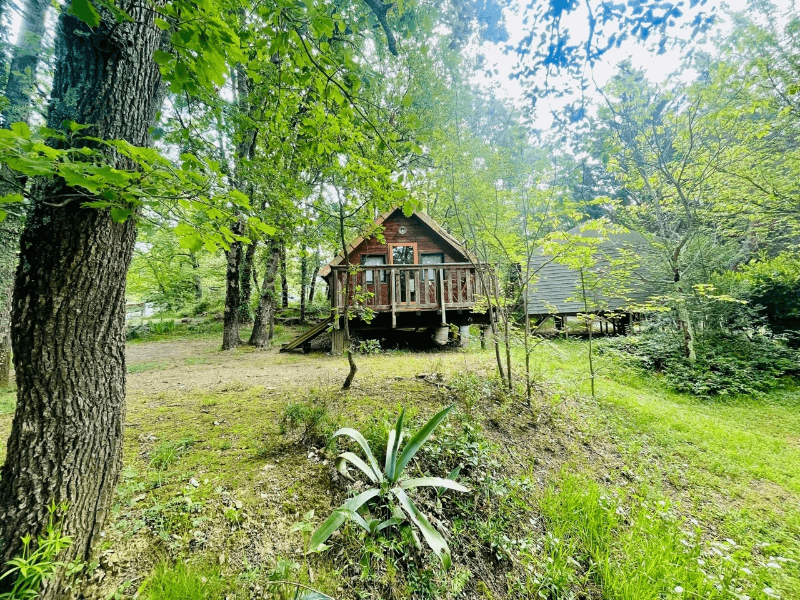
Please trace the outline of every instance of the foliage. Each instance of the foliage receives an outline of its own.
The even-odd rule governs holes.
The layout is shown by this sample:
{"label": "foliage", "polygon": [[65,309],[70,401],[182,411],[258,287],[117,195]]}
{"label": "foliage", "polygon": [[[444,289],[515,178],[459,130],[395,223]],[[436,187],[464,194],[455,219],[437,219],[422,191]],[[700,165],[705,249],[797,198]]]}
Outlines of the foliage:
{"label": "foliage", "polygon": [[691,363],[682,355],[681,341],[674,331],[665,327],[661,320],[648,324],[640,334],[602,341],[601,351],[610,352],[625,357],[627,365],[637,365],[645,370],[659,373],[667,384],[675,390],[705,396],[758,395],[779,385],[783,376],[798,374],[800,354],[789,346],[784,337],[772,335],[766,329],[754,327],[748,331],[722,331],[718,329],[710,329],[703,331],[696,344],[697,360]]}
{"label": "foliage", "polygon": [[781,330],[788,328],[797,328],[800,323],[800,257],[794,253],[785,252],[767,260],[752,261],[736,271],[722,275],[718,279],[717,285],[727,287],[732,295],[752,305],[764,316],[771,327]]}
{"label": "foliage", "polygon": [[70,546],[72,542],[71,537],[63,535],[61,531],[60,518],[68,508],[66,504],[57,504],[53,502],[48,507],[48,522],[43,536],[38,537],[35,541],[35,547],[32,547],[32,539],[29,535],[22,538],[23,548],[22,555],[12,559],[6,564],[7,569],[0,578],[16,577],[10,591],[0,595],[0,600],[23,600],[36,598],[43,581],[54,576],[57,570],[68,566],[55,560],[59,553]]}
{"label": "foliage", "polygon": [[279,422],[279,432],[283,435],[292,434],[298,436],[298,443],[308,446],[323,446],[331,431],[333,421],[328,409],[327,400],[324,396],[307,401],[287,403]]}
{"label": "foliage", "polygon": [[375,536],[382,531],[398,526],[401,533],[410,531],[409,521],[419,530],[426,542],[441,561],[445,568],[449,568],[451,563],[449,548],[444,538],[431,524],[425,515],[420,512],[405,491],[423,486],[467,492],[467,488],[449,478],[430,477],[410,478],[405,474],[406,467],[436,428],[452,409],[452,405],[435,414],[403,447],[404,427],[404,410],[400,413],[394,428],[389,432],[384,469],[381,470],[366,440],[358,431],[348,428],[338,430],[333,437],[348,436],[358,444],[364,452],[367,462],[352,452],[345,452],[336,457],[336,468],[343,476],[350,477],[347,467],[347,462],[359,469],[377,487],[368,489],[347,501],[328,518],[315,532],[310,540],[309,552],[324,550],[327,539],[347,520],[351,520],[364,529],[369,536]]}

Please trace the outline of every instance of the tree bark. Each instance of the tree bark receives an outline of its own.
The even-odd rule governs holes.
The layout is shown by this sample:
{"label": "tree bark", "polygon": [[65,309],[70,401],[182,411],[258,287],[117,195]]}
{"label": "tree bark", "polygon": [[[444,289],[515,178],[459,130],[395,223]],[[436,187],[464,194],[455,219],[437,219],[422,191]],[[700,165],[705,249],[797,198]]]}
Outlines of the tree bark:
{"label": "tree bark", "polygon": [[[240,269],[242,258],[242,242],[234,241],[230,245],[227,255],[226,286],[226,296],[223,321],[223,337],[222,350],[230,350],[236,348],[241,342],[239,335],[239,316],[241,295],[240,294]],[[240,221],[234,224],[232,231],[237,235],[241,235],[242,225]]]}
{"label": "tree bark", "polygon": [[258,243],[254,241],[248,244],[243,259],[240,276],[240,296],[239,319],[240,323],[248,323],[252,320],[252,316],[250,306],[252,291],[252,285],[251,280],[253,269],[253,263]]}
{"label": "tree bark", "polygon": [[280,260],[281,282],[281,307],[284,309],[288,308],[288,289],[287,270],[286,251],[285,244],[281,244],[280,251]]}
{"label": "tree bark", "polygon": [[268,347],[273,336],[274,328],[273,329],[275,305],[275,287],[281,252],[281,245],[272,240],[268,245],[269,253],[268,261],[265,267],[265,273],[258,307],[256,311],[254,323],[250,338],[248,343],[253,346],[261,348]]}
{"label": "tree bark", "polygon": [[[75,192],[58,180],[47,180],[35,186],[33,208],[22,235],[20,260],[15,279],[12,337],[18,388],[17,406],[0,479],[0,565],[21,552],[21,535],[40,535],[47,521],[47,505],[52,501],[69,503],[62,525],[63,531],[74,543],[57,557],[59,561],[87,560],[106,519],[119,469],[125,407],[125,280],[135,241],[135,222],[114,223],[106,210],[83,208],[70,200]],[[132,21],[119,24],[103,10],[103,21],[92,30],[66,10],[61,13],[56,43],[56,67],[47,124],[58,130],[65,119],[92,125],[89,134],[106,139],[123,139],[135,145],[145,146],[161,100],[160,72],[152,57],[163,36],[153,24],[155,14],[150,4],[134,4],[127,8]],[[44,585],[40,599],[66,598],[65,582],[58,576]],[[134,165],[110,152],[107,160],[115,168],[131,169]],[[6,591],[12,582],[8,579],[0,581],[0,591]]]}

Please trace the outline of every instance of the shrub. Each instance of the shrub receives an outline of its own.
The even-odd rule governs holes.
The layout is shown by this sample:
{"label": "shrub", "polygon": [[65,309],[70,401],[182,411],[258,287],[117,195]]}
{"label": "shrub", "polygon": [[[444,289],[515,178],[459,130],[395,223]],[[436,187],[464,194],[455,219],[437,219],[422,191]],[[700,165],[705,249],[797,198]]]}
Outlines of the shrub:
{"label": "shrub", "polygon": [[9,560],[5,565],[9,568],[0,578],[15,577],[14,582],[9,592],[0,594],[0,600],[20,600],[37,598],[39,589],[43,581],[53,576],[58,568],[68,566],[55,560],[56,556],[71,545],[72,541],[70,537],[62,535],[61,524],[58,515],[64,513],[67,509],[67,505],[52,503],[48,508],[49,513],[48,522],[44,535],[37,538],[35,550],[31,545],[32,539],[29,535],[22,538],[23,546],[22,555]]}
{"label": "shrub", "polygon": [[380,468],[366,440],[358,431],[348,428],[338,430],[333,437],[346,436],[355,441],[364,452],[367,462],[352,452],[345,452],[339,455],[335,462],[338,471],[349,478],[347,467],[348,463],[360,470],[376,487],[370,488],[347,501],[320,525],[313,535],[309,545],[309,552],[321,551],[330,537],[346,520],[355,521],[371,538],[396,526],[401,536],[408,536],[412,524],[421,532],[424,539],[446,568],[450,567],[451,559],[447,543],[407,494],[406,490],[422,487],[468,492],[467,488],[449,478],[430,477],[408,478],[404,469],[452,408],[452,404],[438,413],[403,445],[404,429],[404,410],[400,413],[394,428],[389,434],[384,470]]}
{"label": "shrub", "polygon": [[307,446],[313,445],[322,446],[325,442],[332,429],[332,422],[325,397],[311,401],[288,403],[279,422],[279,431],[281,435],[291,435],[297,437],[297,443]]}
{"label": "shrub", "polygon": [[785,336],[774,336],[762,328],[748,331],[734,331],[706,330],[696,338],[695,349],[698,359],[693,363],[683,357],[681,338],[670,328],[662,329],[651,327],[644,330],[641,334],[603,341],[599,348],[601,352],[610,352],[636,364],[644,370],[661,373],[665,382],[675,390],[707,397],[731,395],[757,395],[779,385],[783,376],[796,375],[799,371],[800,353],[788,344]]}

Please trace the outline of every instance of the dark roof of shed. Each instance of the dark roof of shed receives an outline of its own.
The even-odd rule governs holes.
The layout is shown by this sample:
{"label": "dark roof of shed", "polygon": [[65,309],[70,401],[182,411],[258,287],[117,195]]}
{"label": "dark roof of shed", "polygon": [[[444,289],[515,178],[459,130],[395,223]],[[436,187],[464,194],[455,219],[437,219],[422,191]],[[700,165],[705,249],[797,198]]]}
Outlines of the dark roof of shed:
{"label": "dark roof of shed", "polygon": [[[580,288],[581,284],[580,271],[559,263],[552,256],[545,254],[544,249],[540,248],[534,252],[530,262],[530,272],[535,275],[528,289],[528,314],[533,315],[558,314],[576,314],[584,311]],[[590,238],[605,237],[597,246],[597,263],[592,270],[597,273],[609,268],[610,261],[619,260],[627,256],[644,258],[653,251],[646,238],[635,232],[612,233],[603,235],[595,230],[581,231],[579,226],[569,230],[569,234]],[[621,310],[631,305],[644,302],[654,293],[653,285],[647,282],[651,279],[644,266],[638,265],[632,272],[625,287],[618,296],[607,295],[597,290],[589,290],[590,305],[608,310]]]}

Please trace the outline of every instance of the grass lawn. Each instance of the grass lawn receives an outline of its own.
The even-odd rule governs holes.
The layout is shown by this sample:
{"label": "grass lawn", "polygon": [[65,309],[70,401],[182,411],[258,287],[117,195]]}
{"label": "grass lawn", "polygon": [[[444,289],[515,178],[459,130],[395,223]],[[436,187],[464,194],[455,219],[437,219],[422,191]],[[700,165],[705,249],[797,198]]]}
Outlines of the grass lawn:
{"label": "grass lawn", "polygon": [[[257,351],[219,352],[211,330],[200,329],[195,336],[165,332],[157,341],[136,342],[129,350],[129,396],[123,469],[104,545],[98,551],[98,565],[83,584],[95,595],[143,598],[294,598],[300,584],[338,598],[509,598],[646,600],[651,598],[800,599],[800,393],[791,385],[763,397],[709,401],[667,391],[657,378],[640,375],[600,356],[595,400],[589,394],[584,341],[548,342],[538,347],[533,361],[537,394],[532,404],[504,390],[494,375],[493,354],[476,348],[438,352],[390,352],[358,357],[359,373],[350,393],[337,390],[347,368],[344,358]],[[332,469],[336,448],[326,442],[338,426],[358,427],[378,457],[401,406],[413,431],[441,407],[455,403],[454,411],[411,464],[412,476],[445,476],[460,464],[459,479],[472,490],[468,494],[415,492],[414,501],[448,535],[454,566],[448,573],[408,529],[389,527],[385,536],[367,537],[354,525],[344,526],[325,552],[308,556],[303,552],[311,532],[347,497],[350,485]],[[10,430],[13,395],[0,395],[0,435]]]}

